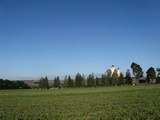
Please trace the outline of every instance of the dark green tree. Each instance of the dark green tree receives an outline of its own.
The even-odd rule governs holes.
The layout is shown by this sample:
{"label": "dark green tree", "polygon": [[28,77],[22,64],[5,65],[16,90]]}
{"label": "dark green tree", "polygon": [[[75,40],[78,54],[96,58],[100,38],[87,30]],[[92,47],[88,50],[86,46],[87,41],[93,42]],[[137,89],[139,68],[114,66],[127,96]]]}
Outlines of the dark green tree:
{"label": "dark green tree", "polygon": [[69,84],[68,79],[67,74],[64,79],[64,83],[63,86],[64,88],[68,88],[69,86]]}
{"label": "dark green tree", "polygon": [[16,85],[16,89],[30,89],[29,85],[28,85],[23,81],[18,81],[20,80],[16,81],[13,81],[13,85]]}
{"label": "dark green tree", "polygon": [[43,85],[44,81],[43,83],[44,79],[45,78],[41,77],[39,83],[39,88],[44,89],[44,83]]}
{"label": "dark green tree", "polygon": [[159,84],[160,84],[160,68],[158,68],[156,69],[157,73],[156,83]]}
{"label": "dark green tree", "polygon": [[117,70],[115,69],[112,75],[112,84],[113,86],[118,84],[118,77]]}
{"label": "dark green tree", "polygon": [[101,78],[96,77],[95,82],[96,82],[96,86],[101,86]]}
{"label": "dark green tree", "polygon": [[132,80],[130,71],[131,70],[127,69],[125,79],[125,84],[132,84]]}
{"label": "dark green tree", "polygon": [[44,79],[45,79],[45,88],[48,89],[49,89],[48,79],[47,75]]}
{"label": "dark green tree", "polygon": [[110,69],[108,69],[105,74],[102,74],[101,81],[101,86],[112,86],[113,80],[112,76],[111,75],[112,73]]}
{"label": "dark green tree", "polygon": [[41,77],[39,83],[39,88],[44,89],[49,89],[48,79],[47,76],[45,78]]}
{"label": "dark green tree", "polygon": [[82,78],[82,85],[83,87],[87,86],[86,82],[87,82],[83,73]]}
{"label": "dark green tree", "polygon": [[136,79],[140,79],[138,78],[143,77],[143,73],[142,69],[140,65],[133,62],[131,65],[131,67],[134,77],[136,77]]}
{"label": "dark green tree", "polygon": [[[16,83],[11,81],[7,79],[4,81],[5,85],[5,89],[13,89],[13,84]],[[18,86],[18,84],[15,85]]]}
{"label": "dark green tree", "polygon": [[118,78],[118,85],[124,85],[124,77],[122,73],[120,73],[120,76]]}
{"label": "dark green tree", "polygon": [[60,80],[59,76],[58,76],[54,78],[54,85],[53,83],[54,88],[60,88],[61,86]]}
{"label": "dark green tree", "polygon": [[29,85],[27,84],[23,81],[13,81],[0,79],[0,89],[30,89]]}
{"label": "dark green tree", "polygon": [[159,75],[156,79],[156,84],[160,84],[160,78]]}
{"label": "dark green tree", "polygon": [[2,79],[0,79],[0,89],[4,89],[4,80]]}
{"label": "dark green tree", "polygon": [[75,86],[78,87],[83,87],[84,86],[83,82],[84,84],[83,79],[80,73],[77,73],[75,79]]}
{"label": "dark green tree", "polygon": [[113,83],[112,79],[113,81],[112,77],[112,73],[110,69],[109,68],[106,72],[106,79],[105,77],[106,81],[106,86],[112,86],[112,81]]}
{"label": "dark green tree", "polygon": [[93,73],[89,75],[87,79],[87,86],[90,87],[94,87],[95,86],[95,82],[94,75]]}
{"label": "dark green tree", "polygon": [[156,72],[154,68],[152,67],[150,67],[147,71],[147,73],[146,71],[147,77],[146,78],[148,83],[153,82],[154,79],[156,79]]}
{"label": "dark green tree", "polygon": [[113,80],[112,76],[111,75],[111,71],[112,70],[108,69],[105,74],[102,74],[101,81],[101,86],[112,86]]}
{"label": "dark green tree", "polygon": [[71,78],[69,74],[68,79],[68,87],[72,88],[73,86],[74,88],[74,82],[72,78]]}
{"label": "dark green tree", "polygon": [[106,86],[106,74],[102,74],[101,81],[101,86]]}

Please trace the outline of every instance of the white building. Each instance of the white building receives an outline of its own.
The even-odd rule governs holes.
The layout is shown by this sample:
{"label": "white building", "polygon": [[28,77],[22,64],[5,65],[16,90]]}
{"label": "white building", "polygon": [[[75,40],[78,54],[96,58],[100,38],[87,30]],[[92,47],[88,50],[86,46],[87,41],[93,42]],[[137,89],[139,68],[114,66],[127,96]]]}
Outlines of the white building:
{"label": "white building", "polygon": [[119,67],[117,70],[113,64],[111,67],[111,77],[116,69],[117,71],[118,78],[120,76],[120,72]]}
{"label": "white building", "polygon": [[118,78],[120,75],[120,71],[118,67],[117,72]]}
{"label": "white building", "polygon": [[115,72],[115,68],[113,64],[111,67],[111,75],[112,77],[114,70]]}

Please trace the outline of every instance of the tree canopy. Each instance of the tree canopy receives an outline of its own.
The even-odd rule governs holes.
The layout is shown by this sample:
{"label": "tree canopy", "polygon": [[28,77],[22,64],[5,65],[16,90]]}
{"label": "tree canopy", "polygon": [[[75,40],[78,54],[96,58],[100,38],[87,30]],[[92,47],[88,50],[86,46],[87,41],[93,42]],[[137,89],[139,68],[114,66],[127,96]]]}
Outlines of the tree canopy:
{"label": "tree canopy", "polygon": [[130,71],[131,70],[127,69],[125,79],[125,83],[128,84],[132,84],[132,80]]}
{"label": "tree canopy", "polygon": [[147,78],[146,78],[148,82],[149,83],[153,81],[156,77],[156,72],[154,68],[152,67],[151,67],[147,70],[146,75],[147,73]]}
{"label": "tree canopy", "polygon": [[88,87],[92,87],[96,85],[95,83],[94,74],[93,73],[89,75],[87,79],[87,85]]}
{"label": "tree canopy", "polygon": [[79,73],[77,73],[75,79],[75,86],[78,87],[83,87],[84,85],[84,80],[81,74]]}
{"label": "tree canopy", "polygon": [[[135,78],[133,78],[132,79],[131,74],[129,69],[127,69],[125,78],[122,73],[119,72],[119,74],[117,69],[114,69],[112,72],[111,69],[107,69],[107,71],[99,77],[93,75],[95,74],[92,73],[85,77],[86,76],[79,74],[81,73],[77,73],[74,79],[69,75],[69,76],[66,75],[64,79],[60,81],[60,80],[59,76],[55,77],[53,81],[53,86],[54,88],[58,88],[65,87],[63,88],[81,87],[106,86],[112,86],[128,84],[132,84],[132,80],[134,84],[140,82],[140,77],[143,77],[143,74],[142,67],[138,64],[134,62],[133,61],[130,67],[131,67],[133,74]],[[29,86],[22,81],[12,81],[0,79],[0,89],[13,89],[26,88],[30,88]],[[146,72],[146,78],[142,78],[145,84],[147,80],[148,83],[153,83],[153,80],[156,80],[156,83],[160,83],[160,68],[157,68],[156,71],[153,67],[150,67]],[[47,76],[45,77],[41,77],[39,81],[36,83],[39,83],[39,88],[44,89],[49,89],[49,85]],[[156,77],[156,72],[157,70],[157,75]],[[139,78],[139,82],[138,80]]]}
{"label": "tree canopy", "polygon": [[133,62],[131,65],[131,68],[134,76],[138,79],[141,77],[143,77],[143,73],[142,69],[140,65]]}
{"label": "tree canopy", "polygon": [[0,89],[30,89],[30,87],[23,81],[13,81],[0,79]]}
{"label": "tree canopy", "polygon": [[47,76],[45,78],[41,77],[39,83],[39,88],[44,89],[49,89],[48,79]]}
{"label": "tree canopy", "polygon": [[60,80],[59,76],[58,76],[54,78],[54,85],[53,83],[54,88],[60,88],[61,86]]}

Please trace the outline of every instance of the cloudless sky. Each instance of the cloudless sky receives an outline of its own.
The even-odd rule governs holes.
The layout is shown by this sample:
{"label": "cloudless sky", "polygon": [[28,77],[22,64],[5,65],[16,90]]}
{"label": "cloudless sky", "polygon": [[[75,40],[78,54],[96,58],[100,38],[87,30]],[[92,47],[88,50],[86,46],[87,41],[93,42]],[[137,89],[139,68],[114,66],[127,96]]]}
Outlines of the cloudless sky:
{"label": "cloudless sky", "polygon": [[151,66],[155,68],[160,67],[160,57],[159,53],[160,45],[160,0],[1,0],[0,3],[0,78],[7,79],[38,79],[42,76],[47,76],[51,79],[58,75],[60,76],[69,75],[73,76],[78,72],[86,75],[91,73],[100,74],[104,73],[113,64],[125,74],[126,69],[130,68],[131,63],[134,62],[142,66],[144,73]]}

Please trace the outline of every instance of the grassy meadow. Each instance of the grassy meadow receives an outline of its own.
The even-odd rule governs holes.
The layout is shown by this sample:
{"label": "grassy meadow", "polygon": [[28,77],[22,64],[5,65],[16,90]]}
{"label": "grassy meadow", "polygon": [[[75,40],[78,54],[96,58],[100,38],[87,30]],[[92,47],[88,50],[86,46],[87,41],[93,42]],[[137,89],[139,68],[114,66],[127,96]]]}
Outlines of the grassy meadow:
{"label": "grassy meadow", "polygon": [[16,120],[20,119],[27,120],[57,120],[106,120],[110,119],[113,120],[160,120],[160,85],[137,85],[135,86],[124,86],[106,87],[84,88],[55,89],[45,90],[32,89],[30,90],[0,90],[0,120]]}

